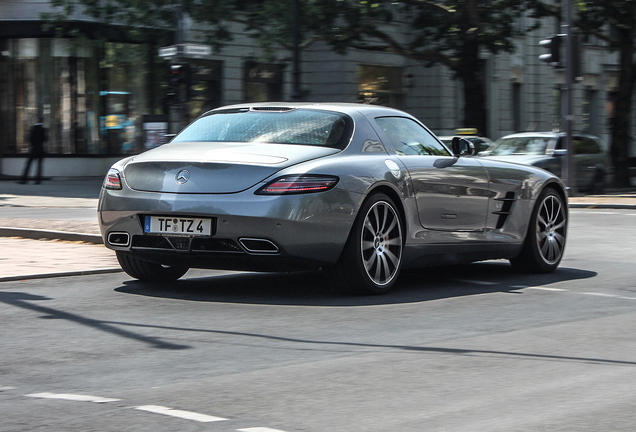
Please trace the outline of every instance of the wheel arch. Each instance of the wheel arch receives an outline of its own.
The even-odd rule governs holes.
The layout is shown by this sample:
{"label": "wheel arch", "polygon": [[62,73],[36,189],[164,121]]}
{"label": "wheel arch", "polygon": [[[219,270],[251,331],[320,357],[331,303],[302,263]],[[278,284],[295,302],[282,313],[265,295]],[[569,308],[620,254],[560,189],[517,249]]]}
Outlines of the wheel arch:
{"label": "wheel arch", "polygon": [[545,190],[549,188],[554,189],[560,196],[563,200],[565,204],[567,210],[568,198],[567,193],[565,188],[561,182],[555,181],[550,181],[545,184],[538,192],[536,196],[538,198],[541,194]]}
{"label": "wheel arch", "polygon": [[386,184],[381,184],[369,190],[364,199],[363,202],[371,196],[376,193],[382,193],[388,196],[395,204],[399,214],[402,224],[404,228],[403,239],[407,238],[406,237],[406,232],[408,232],[406,212],[402,199],[399,193],[393,188]]}
{"label": "wheel arch", "polygon": [[[404,229],[403,236],[403,242],[405,242],[407,230],[407,222],[406,211],[400,193],[388,184],[377,184],[367,190],[363,197],[360,201],[353,220],[354,221],[358,218],[360,209],[365,202],[373,195],[377,193],[382,193],[388,196],[394,202]],[[353,232],[354,223],[352,223],[348,233],[346,242],[348,242]],[[338,259],[344,252],[344,248],[343,248]]]}

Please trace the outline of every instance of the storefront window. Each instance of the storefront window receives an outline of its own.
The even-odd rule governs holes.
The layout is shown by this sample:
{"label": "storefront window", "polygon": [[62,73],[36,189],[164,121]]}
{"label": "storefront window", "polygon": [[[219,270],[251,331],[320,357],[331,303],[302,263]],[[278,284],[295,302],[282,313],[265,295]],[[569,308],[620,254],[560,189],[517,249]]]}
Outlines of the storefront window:
{"label": "storefront window", "polygon": [[276,64],[269,64],[259,63],[252,61],[245,62],[244,77],[244,96],[245,102],[254,102],[277,101],[282,100],[283,86],[282,74],[283,66]]}
{"label": "storefront window", "polygon": [[366,65],[358,65],[358,101],[362,103],[388,106],[396,108],[403,108],[403,68],[399,67],[393,67]]}
{"label": "storefront window", "polygon": [[105,55],[101,63],[103,76],[105,81],[100,92],[100,103],[102,110],[102,115],[100,119],[100,132],[102,141],[106,142],[107,154],[128,154],[138,152],[140,148],[142,131],[140,116],[145,109],[145,101],[143,88],[145,80],[144,67],[144,47],[140,45],[115,43],[105,43]]}
{"label": "storefront window", "polygon": [[142,45],[106,43],[99,47],[89,43],[81,44],[65,39],[15,39],[0,41],[0,126],[4,132],[0,136],[0,154],[21,154],[29,151],[29,128],[40,119],[48,131],[49,141],[44,145],[48,154],[128,154],[140,151],[142,140],[141,116],[148,113],[144,87],[147,77],[144,49]]}
{"label": "storefront window", "polygon": [[222,62],[217,60],[189,59],[190,71],[190,79],[189,88],[190,96],[187,105],[186,117],[184,123],[188,124],[204,113],[222,105],[222,96],[221,92],[222,86]]}

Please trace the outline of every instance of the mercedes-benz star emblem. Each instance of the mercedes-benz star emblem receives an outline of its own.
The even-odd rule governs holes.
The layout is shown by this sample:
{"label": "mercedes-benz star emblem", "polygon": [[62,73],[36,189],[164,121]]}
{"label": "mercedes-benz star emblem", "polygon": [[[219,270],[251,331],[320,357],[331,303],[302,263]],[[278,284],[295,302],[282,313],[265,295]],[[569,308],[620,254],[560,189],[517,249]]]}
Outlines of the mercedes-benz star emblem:
{"label": "mercedes-benz star emblem", "polygon": [[190,172],[185,169],[178,172],[175,179],[177,184],[182,184],[186,183],[189,179],[190,177]]}

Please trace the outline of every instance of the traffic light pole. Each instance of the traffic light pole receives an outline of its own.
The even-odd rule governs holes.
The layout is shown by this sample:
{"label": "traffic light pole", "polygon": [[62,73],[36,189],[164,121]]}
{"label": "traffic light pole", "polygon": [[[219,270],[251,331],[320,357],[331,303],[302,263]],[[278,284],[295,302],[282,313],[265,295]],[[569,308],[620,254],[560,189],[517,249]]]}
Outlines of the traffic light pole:
{"label": "traffic light pole", "polygon": [[566,42],[566,110],[564,119],[566,136],[566,148],[567,150],[564,167],[566,183],[570,196],[575,196],[577,192],[575,173],[575,169],[574,148],[572,138],[572,132],[574,119],[573,108],[573,84],[575,80],[574,41],[574,36],[572,33],[572,0],[567,0],[566,5],[566,22],[565,26]]}
{"label": "traffic light pole", "polygon": [[[181,85],[179,85],[175,98],[176,102],[175,104],[171,104],[169,108],[169,129],[170,134],[176,134],[183,128],[184,110],[184,104],[181,95]],[[184,27],[183,0],[180,0],[176,6],[176,19],[177,29],[175,37],[175,43],[177,47],[184,43]],[[181,64],[181,54],[178,50],[176,56],[172,59],[171,71],[173,65],[177,65]]]}
{"label": "traffic light pole", "polygon": [[566,132],[564,148],[567,152],[561,165],[561,177],[566,184],[570,196],[575,196],[577,192],[576,180],[575,157],[575,151],[572,138],[572,133],[574,120],[573,105],[573,85],[576,79],[575,75],[578,73],[578,63],[576,51],[578,48],[575,38],[572,32],[572,0],[566,0],[566,23],[560,27],[562,32],[540,41],[539,45],[548,50],[546,53],[539,56],[539,59],[549,64],[554,67],[563,68],[560,53],[561,38],[565,38],[565,89],[564,87],[565,94],[561,99],[562,116],[561,121],[561,130]]}

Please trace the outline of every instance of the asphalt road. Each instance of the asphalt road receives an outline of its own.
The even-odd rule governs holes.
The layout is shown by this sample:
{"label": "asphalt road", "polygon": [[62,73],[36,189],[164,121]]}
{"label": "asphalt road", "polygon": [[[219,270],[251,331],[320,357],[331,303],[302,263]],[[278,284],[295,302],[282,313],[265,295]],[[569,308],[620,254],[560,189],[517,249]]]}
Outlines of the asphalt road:
{"label": "asphalt road", "polygon": [[636,211],[571,210],[570,239],[562,266],[552,275],[516,275],[505,261],[412,271],[403,275],[396,289],[384,296],[346,297],[325,287],[321,274],[266,274],[190,271],[185,280],[159,287],[132,281],[124,274],[102,275],[0,283],[0,431],[182,431],[311,432],[394,431],[633,431],[636,420],[636,285],[633,268],[636,263]]}

